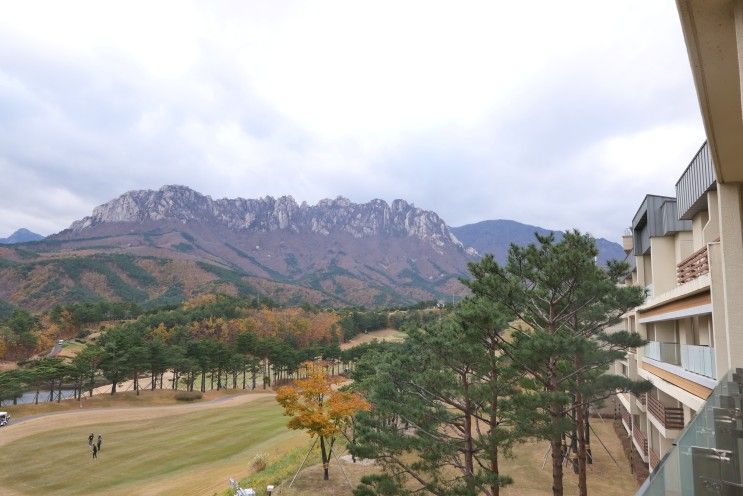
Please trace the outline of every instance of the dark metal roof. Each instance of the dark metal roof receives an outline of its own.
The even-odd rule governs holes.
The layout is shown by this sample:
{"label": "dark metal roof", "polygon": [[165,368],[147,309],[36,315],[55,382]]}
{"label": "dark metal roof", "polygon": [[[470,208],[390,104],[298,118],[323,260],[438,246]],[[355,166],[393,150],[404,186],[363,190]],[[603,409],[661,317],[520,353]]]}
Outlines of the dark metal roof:
{"label": "dark metal roof", "polygon": [[653,195],[646,195],[632,221],[633,242],[635,255],[644,255],[650,250],[650,238],[665,236],[679,232],[691,230],[691,221],[678,219],[676,199],[672,197]]}
{"label": "dark metal roof", "polygon": [[688,165],[676,184],[676,193],[678,200],[679,219],[690,220],[699,212],[706,208],[706,193],[711,190],[716,188],[716,178],[712,159],[707,142],[705,142]]}

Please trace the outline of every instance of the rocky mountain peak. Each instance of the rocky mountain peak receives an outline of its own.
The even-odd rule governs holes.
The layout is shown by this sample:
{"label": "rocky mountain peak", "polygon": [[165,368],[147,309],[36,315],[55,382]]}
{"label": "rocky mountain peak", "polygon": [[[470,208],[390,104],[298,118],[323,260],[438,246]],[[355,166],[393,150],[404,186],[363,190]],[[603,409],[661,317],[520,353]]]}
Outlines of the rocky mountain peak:
{"label": "rocky mountain peak", "polygon": [[327,235],[334,233],[345,233],[357,238],[376,236],[415,237],[429,242],[439,249],[450,247],[462,250],[463,246],[451,232],[445,222],[434,212],[420,209],[399,198],[390,204],[378,198],[362,204],[357,204],[342,196],[320,200],[316,205],[298,204],[292,196],[282,196],[276,199],[270,196],[258,199],[222,199],[214,200],[185,186],[167,185],[157,190],[143,190],[131,191],[94,209],[92,215],[73,223],[69,229],[74,232],[81,232],[103,223],[140,223],[148,221],[159,221],[221,225],[230,229],[252,232],[268,232],[282,230],[298,233],[316,233]]}

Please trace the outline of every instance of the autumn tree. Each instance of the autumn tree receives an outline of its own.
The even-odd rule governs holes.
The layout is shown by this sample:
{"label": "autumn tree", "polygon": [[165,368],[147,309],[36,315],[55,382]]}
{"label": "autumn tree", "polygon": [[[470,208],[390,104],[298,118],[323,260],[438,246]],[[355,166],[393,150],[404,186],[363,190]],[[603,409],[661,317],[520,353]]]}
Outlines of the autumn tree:
{"label": "autumn tree", "polygon": [[312,438],[319,438],[324,477],[324,481],[329,479],[329,465],[334,445],[338,436],[358,412],[369,410],[370,406],[363,397],[356,393],[337,389],[338,379],[327,376],[319,367],[313,367],[310,371],[307,378],[298,380],[291,384],[278,389],[276,398],[278,402],[284,409],[284,415],[291,417],[287,427],[291,429],[307,431]]}

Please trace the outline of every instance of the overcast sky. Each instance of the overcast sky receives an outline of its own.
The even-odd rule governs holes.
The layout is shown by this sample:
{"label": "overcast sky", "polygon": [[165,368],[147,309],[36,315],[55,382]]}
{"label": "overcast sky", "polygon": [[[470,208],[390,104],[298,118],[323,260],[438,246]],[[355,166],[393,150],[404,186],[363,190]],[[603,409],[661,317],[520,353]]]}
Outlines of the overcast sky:
{"label": "overcast sky", "polygon": [[0,16],[0,238],[21,226],[45,234],[56,232],[127,190],[182,183],[214,198],[293,195],[299,202],[343,195],[354,201],[403,198],[440,214],[451,226],[502,217],[549,228],[577,228],[617,240],[646,193],[673,194],[675,182],[705,137],[674,1],[423,1],[194,2],[171,2],[6,2]]}

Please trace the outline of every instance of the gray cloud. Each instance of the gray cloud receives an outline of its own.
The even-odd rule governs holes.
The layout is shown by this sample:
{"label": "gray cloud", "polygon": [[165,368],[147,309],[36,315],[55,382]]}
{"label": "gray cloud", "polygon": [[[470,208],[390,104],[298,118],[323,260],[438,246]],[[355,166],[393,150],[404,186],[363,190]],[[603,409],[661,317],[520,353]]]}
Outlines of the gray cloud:
{"label": "gray cloud", "polygon": [[[254,20],[256,12],[225,9],[202,16],[209,35],[174,33],[183,38],[188,64],[170,69],[170,56],[161,58],[167,70],[161,74],[146,49],[133,53],[126,44],[86,42],[58,48],[48,39],[0,23],[0,236],[22,226],[47,234],[61,230],[96,206],[132,188],[155,188],[168,183],[185,184],[213,197],[293,194],[300,201],[345,195],[356,201],[403,198],[437,212],[452,225],[494,218],[509,218],[551,228],[576,227],[616,239],[646,192],[672,193],[673,182],[704,138],[676,13],[671,8],[642,9],[636,3],[595,22],[607,22],[607,40],[583,38],[597,30],[570,23],[572,12],[566,12],[564,40],[528,33],[531,44],[519,59],[519,39],[509,46],[471,47],[478,56],[456,52],[451,60],[467,58],[466,77],[454,77],[435,92],[426,100],[416,100],[416,87],[394,73],[374,74],[387,69],[373,47],[358,56],[368,56],[370,84],[337,96],[324,91],[322,81],[335,88],[337,77],[354,79],[343,72],[345,62],[356,67],[368,60],[345,60],[337,53],[311,61],[329,74],[311,74],[315,65],[299,67],[303,60],[285,60],[269,51],[292,4],[259,15],[264,38],[229,29],[237,21]],[[435,68],[438,53],[425,53],[426,43],[417,40],[413,51]],[[504,81],[502,86],[477,85],[478,77]],[[404,66],[405,77],[415,77],[418,64]],[[391,111],[380,114],[370,102],[377,101]],[[431,73],[447,78],[445,66]],[[266,84],[266,71],[278,74]],[[299,37],[286,46],[310,41]],[[310,96],[294,101],[295,92]],[[470,91],[482,96],[482,106]],[[408,93],[396,94],[398,84]],[[408,38],[396,40],[403,48]],[[152,37],[153,50],[161,49]]]}

